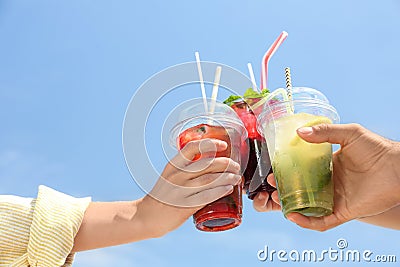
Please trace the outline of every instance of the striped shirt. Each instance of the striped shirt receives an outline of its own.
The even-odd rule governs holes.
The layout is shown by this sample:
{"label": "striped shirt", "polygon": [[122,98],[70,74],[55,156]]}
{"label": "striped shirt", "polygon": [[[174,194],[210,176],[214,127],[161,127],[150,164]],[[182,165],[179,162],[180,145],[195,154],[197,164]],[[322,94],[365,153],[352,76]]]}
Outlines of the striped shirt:
{"label": "striped shirt", "polygon": [[73,261],[74,255],[71,251],[73,247],[74,238],[78,231],[83,218],[84,213],[91,200],[89,197],[85,198],[74,198],[44,186],[39,186],[38,195],[36,199],[7,195],[0,195],[0,267],[7,266],[13,266],[17,267],[24,266],[52,267],[59,266],[71,266]]}

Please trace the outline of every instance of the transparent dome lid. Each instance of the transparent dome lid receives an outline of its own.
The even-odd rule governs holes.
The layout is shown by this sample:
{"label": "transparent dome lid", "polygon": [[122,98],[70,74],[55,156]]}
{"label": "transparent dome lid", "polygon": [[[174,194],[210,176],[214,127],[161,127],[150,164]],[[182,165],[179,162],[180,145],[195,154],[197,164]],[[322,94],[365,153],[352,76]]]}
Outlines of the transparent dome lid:
{"label": "transparent dome lid", "polygon": [[221,126],[227,128],[235,129],[239,133],[240,133],[243,140],[247,138],[247,131],[243,123],[234,110],[227,105],[219,102],[212,103],[210,99],[207,100],[208,109],[206,110],[202,99],[194,99],[183,103],[172,111],[171,117],[174,117],[175,124],[170,131],[170,144],[175,146],[178,135],[185,130],[201,124],[206,124],[212,126]]}
{"label": "transparent dome lid", "polygon": [[230,120],[234,122],[241,123],[240,119],[232,108],[225,104],[219,102],[215,102],[214,107],[211,100],[207,100],[207,105],[208,109],[206,112],[202,99],[197,99],[188,102],[189,106],[184,108],[180,110],[178,120],[183,121],[198,116],[223,116]]}
{"label": "transparent dome lid", "polygon": [[325,95],[319,91],[315,89],[304,87],[294,87],[292,90],[292,96],[291,101],[288,97],[286,89],[280,88],[274,91],[268,96],[265,104],[263,107],[263,111],[257,118],[257,129],[259,133],[265,137],[263,130],[268,124],[274,124],[274,121],[282,117],[291,116],[295,114],[303,113],[329,118],[332,123],[339,123],[340,119],[338,112],[329,102]]}
{"label": "transparent dome lid", "polygon": [[[292,90],[292,99],[295,101],[312,101],[325,103],[329,104],[329,101],[326,96],[319,91],[315,89],[306,87],[293,87]],[[267,98],[267,102],[281,102],[288,101],[286,91],[287,93],[287,89],[282,88],[278,88],[278,89],[272,92]]]}

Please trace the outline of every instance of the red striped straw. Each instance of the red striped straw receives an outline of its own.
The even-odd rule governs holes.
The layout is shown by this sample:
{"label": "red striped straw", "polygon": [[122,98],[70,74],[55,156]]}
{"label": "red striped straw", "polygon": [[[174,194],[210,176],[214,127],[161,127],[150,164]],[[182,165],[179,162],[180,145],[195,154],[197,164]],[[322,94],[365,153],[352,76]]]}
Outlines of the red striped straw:
{"label": "red striped straw", "polygon": [[283,31],[270,47],[264,55],[262,60],[261,73],[261,90],[264,89],[268,89],[267,84],[268,64],[270,59],[280,46],[289,34],[285,31]]}

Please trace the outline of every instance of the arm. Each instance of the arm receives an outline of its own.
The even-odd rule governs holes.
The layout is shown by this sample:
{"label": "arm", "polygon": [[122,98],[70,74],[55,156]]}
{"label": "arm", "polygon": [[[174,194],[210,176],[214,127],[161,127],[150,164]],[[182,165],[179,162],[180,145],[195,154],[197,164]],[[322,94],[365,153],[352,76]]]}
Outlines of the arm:
{"label": "arm", "polygon": [[[399,205],[377,215],[360,218],[358,219],[359,221],[379,226],[400,230],[400,205]],[[398,142],[394,142],[390,141],[393,147],[393,151],[389,157],[393,160],[389,164],[394,170],[394,174],[398,179],[398,184],[400,184],[400,145]],[[400,198],[400,190],[398,194]]]}
{"label": "arm", "polygon": [[359,221],[375,225],[393,229],[400,230],[400,205],[397,206],[389,210],[378,215],[367,217],[357,219],[359,220]]}
{"label": "arm", "polygon": [[75,238],[73,252],[128,243],[150,238],[160,237],[177,228],[182,224],[192,215],[206,204],[232,192],[233,186],[241,182],[240,165],[231,159],[222,157],[213,159],[205,158],[192,162],[193,158],[200,153],[214,154],[219,151],[223,151],[228,147],[225,142],[217,140],[207,140],[203,140],[190,142],[183,148],[177,156],[168,163],[152,191],[142,199],[128,202],[92,202],[86,210],[82,223]]}
{"label": "arm", "polygon": [[149,238],[156,237],[153,233],[145,231],[142,223],[137,218],[137,208],[142,199],[128,202],[91,202],[86,210],[82,223],[76,236],[74,242],[73,252],[115,245],[137,241]]}

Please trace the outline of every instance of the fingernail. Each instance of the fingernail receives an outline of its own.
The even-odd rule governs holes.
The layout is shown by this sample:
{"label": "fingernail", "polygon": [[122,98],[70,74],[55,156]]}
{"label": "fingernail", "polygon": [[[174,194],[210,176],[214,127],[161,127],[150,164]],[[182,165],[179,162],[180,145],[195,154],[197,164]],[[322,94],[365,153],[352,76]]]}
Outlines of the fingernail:
{"label": "fingernail", "polygon": [[297,132],[304,135],[311,135],[313,132],[313,128],[311,127],[302,127],[298,129],[297,128]]}

